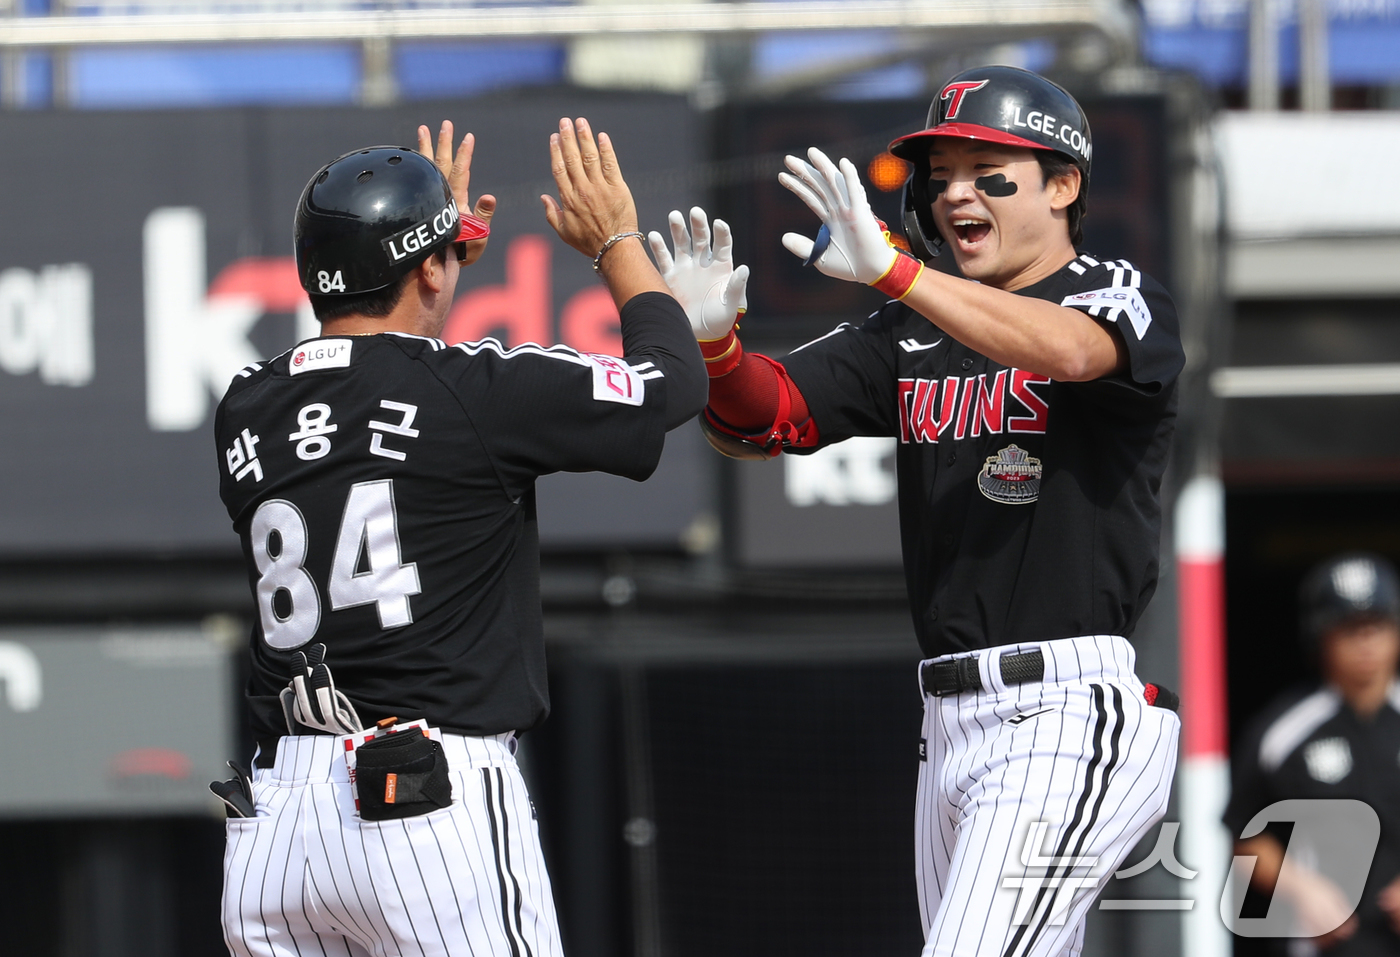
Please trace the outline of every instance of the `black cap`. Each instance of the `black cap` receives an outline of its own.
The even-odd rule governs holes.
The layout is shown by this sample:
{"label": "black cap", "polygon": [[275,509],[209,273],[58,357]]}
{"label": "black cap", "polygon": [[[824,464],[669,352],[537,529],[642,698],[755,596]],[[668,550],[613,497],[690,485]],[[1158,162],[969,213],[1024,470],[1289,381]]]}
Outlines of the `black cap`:
{"label": "black cap", "polygon": [[303,191],[297,207],[294,230],[296,259],[301,285],[307,292],[322,295],[349,295],[374,291],[391,285],[437,251],[460,238],[461,219],[449,185],[433,162],[409,148],[378,146],[345,154],[317,172]]}
{"label": "black cap", "polygon": [[929,139],[940,135],[1057,152],[1075,164],[1082,174],[1081,195],[1087,191],[1092,163],[1092,138],[1087,118],[1077,101],[1061,87],[1033,72],[1008,66],[987,66],[964,71],[947,81],[931,104],[924,129],[895,139],[888,148],[891,153],[913,164],[914,170],[904,190],[904,227],[912,252],[922,260],[936,256],[941,238],[931,215],[931,197],[927,194]]}
{"label": "black cap", "polygon": [[1370,618],[1400,620],[1400,585],[1394,565],[1381,556],[1363,551],[1336,556],[1314,567],[1306,576],[1300,589],[1301,632],[1305,643],[1313,652],[1324,635],[1333,628],[1349,620]]}

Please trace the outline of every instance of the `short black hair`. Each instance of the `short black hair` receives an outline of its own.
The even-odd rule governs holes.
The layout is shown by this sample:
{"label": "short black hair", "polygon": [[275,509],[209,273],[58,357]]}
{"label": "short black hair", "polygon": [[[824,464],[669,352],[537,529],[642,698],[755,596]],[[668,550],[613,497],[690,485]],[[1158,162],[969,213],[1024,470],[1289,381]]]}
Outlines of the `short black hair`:
{"label": "short black hair", "polygon": [[[371,318],[383,318],[389,315],[399,303],[413,270],[411,270],[394,283],[380,289],[365,293],[346,295],[330,295],[308,294],[317,320],[322,323],[350,315],[359,315]],[[436,250],[434,255],[445,267],[446,259],[446,248]]]}
{"label": "short black hair", "polygon": [[1042,172],[1043,184],[1047,184],[1053,178],[1068,175],[1071,170],[1080,169],[1080,183],[1078,195],[1067,209],[1069,234],[1072,245],[1078,248],[1083,242],[1082,219],[1087,213],[1087,180],[1079,166],[1063,154],[1048,149],[1038,149],[1034,151]]}

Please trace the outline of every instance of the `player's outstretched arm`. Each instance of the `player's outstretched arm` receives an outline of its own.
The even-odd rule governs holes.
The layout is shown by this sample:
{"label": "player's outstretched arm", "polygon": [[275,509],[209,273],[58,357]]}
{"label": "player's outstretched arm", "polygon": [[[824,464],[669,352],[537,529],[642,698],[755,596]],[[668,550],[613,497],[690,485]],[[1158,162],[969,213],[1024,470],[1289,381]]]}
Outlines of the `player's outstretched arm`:
{"label": "player's outstretched arm", "polygon": [[[418,129],[418,145],[420,154],[433,161],[448,181],[460,214],[475,216],[488,226],[496,208],[496,198],[488,193],[481,196],[474,207],[469,206],[469,189],[472,157],[474,153],[474,135],[470,132],[465,135],[455,155],[452,147],[454,132],[452,121],[442,121],[435,146],[428,126],[420,125]],[[477,261],[484,252],[488,241],[488,236],[466,243],[466,256],[461,265],[469,265]]]}
{"label": "player's outstretched arm", "polygon": [[688,221],[679,211],[671,211],[669,223],[674,253],[659,232],[650,232],[648,240],[665,282],[684,309],[705,360],[709,383],[708,407],[703,422],[708,441],[723,454],[740,458],[766,458],[779,453],[783,443],[814,444],[819,438],[803,397],[781,364],[763,356],[746,354],[737,338],[737,321],[746,313],[748,266],[733,266],[733,234],[723,219],[713,221],[713,241],[710,221],[702,207],[692,207]]}
{"label": "player's outstretched arm", "polygon": [[800,198],[821,220],[823,227],[816,240],[792,232],[783,236],[784,247],[831,277],[869,284],[893,298],[901,300],[963,344],[1005,365],[1049,376],[1059,381],[1091,381],[1127,368],[1127,349],[1115,333],[1084,312],[929,270],[893,248],[881,223],[874,216],[854,165],[844,158],[837,165],[818,149],[811,148],[806,161],[789,155],[786,160],[787,171],[779,174],[780,183]]}
{"label": "player's outstretched arm", "polygon": [[551,168],[560,197],[541,196],[547,220],[564,241],[590,258],[608,287],[619,312],[624,354],[627,358],[649,360],[665,375],[667,431],[693,419],[702,409],[707,395],[704,364],[683,312],[645,252],[633,199],[623,177],[609,137],[601,133],[596,140],[586,119],[563,119],[550,139]]}
{"label": "player's outstretched arm", "polygon": [[559,131],[550,136],[551,171],[560,197],[542,196],[546,219],[563,241],[593,260],[620,310],[635,295],[651,291],[669,294],[669,289],[645,253],[633,198],[624,180],[609,136],[602,132],[595,140],[588,121],[581,117],[575,122],[565,118],[560,121]]}

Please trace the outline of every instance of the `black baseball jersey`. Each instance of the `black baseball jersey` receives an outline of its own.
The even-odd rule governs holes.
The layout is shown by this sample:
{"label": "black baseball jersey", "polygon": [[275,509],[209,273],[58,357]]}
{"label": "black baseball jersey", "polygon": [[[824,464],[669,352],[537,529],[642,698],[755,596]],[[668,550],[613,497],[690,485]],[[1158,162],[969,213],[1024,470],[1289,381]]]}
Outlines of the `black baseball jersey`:
{"label": "black baseball jersey", "polygon": [[1128,349],[1129,367],[1119,375],[1087,383],[1065,383],[999,364],[961,344],[903,303],[891,302],[858,327],[847,324],[788,355],[782,362],[805,398],[823,445],[857,435],[896,436],[903,556],[915,627],[924,653],[930,657],[1002,644],[1096,634],[1129,635],[1157,585],[1160,520],[1159,489],[1175,420],[1176,379],[1184,363],[1175,308],[1163,287],[1125,261],[1102,262],[1084,254],[1019,294],[1078,308],[1116,326]]}
{"label": "black baseball jersey", "polygon": [[248,691],[256,736],[263,741],[287,733],[277,694],[289,681],[291,654],[311,641],[324,642],[333,676],[367,724],[388,716],[423,718],[447,731],[478,735],[530,729],[548,714],[534,495],[535,477],[551,472],[599,470],[643,481],[658,464],[666,430],[694,416],[704,403],[704,369],[684,314],[670,296],[643,293],[623,308],[624,359],[582,354],[564,346],[504,348],[493,339],[447,347],[443,341],[393,333],[315,339],[238,374],[217,411],[215,426],[223,500],[241,540],[259,615],[252,634],[252,675]]}
{"label": "black baseball jersey", "polygon": [[1257,813],[1277,801],[1289,799],[1351,799],[1365,802],[1376,812],[1381,824],[1380,839],[1357,913],[1360,926],[1355,936],[1326,950],[1340,957],[1388,957],[1400,953],[1400,939],[1377,902],[1377,893],[1400,875],[1400,685],[1393,683],[1386,703],[1371,721],[1358,717],[1332,688],[1288,693],[1276,700],[1248,726],[1232,756],[1232,795],[1223,819],[1236,837]]}

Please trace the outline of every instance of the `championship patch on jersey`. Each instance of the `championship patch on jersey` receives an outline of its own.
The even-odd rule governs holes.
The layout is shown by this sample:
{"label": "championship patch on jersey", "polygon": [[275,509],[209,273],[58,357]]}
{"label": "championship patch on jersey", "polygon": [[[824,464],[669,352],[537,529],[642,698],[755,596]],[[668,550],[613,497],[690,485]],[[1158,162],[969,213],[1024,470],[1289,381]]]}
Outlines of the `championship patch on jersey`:
{"label": "championship patch on jersey", "polygon": [[1041,460],[1031,456],[1024,450],[1013,444],[987,459],[977,478],[978,490],[988,499],[1005,504],[1026,504],[1034,502],[1038,499],[1043,469]]}
{"label": "championship patch on jersey", "polygon": [[349,367],[353,343],[348,339],[326,339],[311,342],[294,349],[289,358],[289,375],[296,375],[304,372],[334,368]]}
{"label": "championship patch on jersey", "polygon": [[[1116,322],[1119,312],[1127,316],[1139,340],[1143,339],[1152,321],[1151,313],[1139,289],[1131,287],[1110,287],[1069,295],[1062,300],[1061,305],[1090,311],[1090,314]],[[1106,310],[1095,313],[1095,309]]]}
{"label": "championship patch on jersey", "polygon": [[594,399],[634,406],[640,406],[644,403],[645,383],[643,377],[626,364],[622,359],[605,355],[580,353],[581,357],[588,362],[592,370]]}

